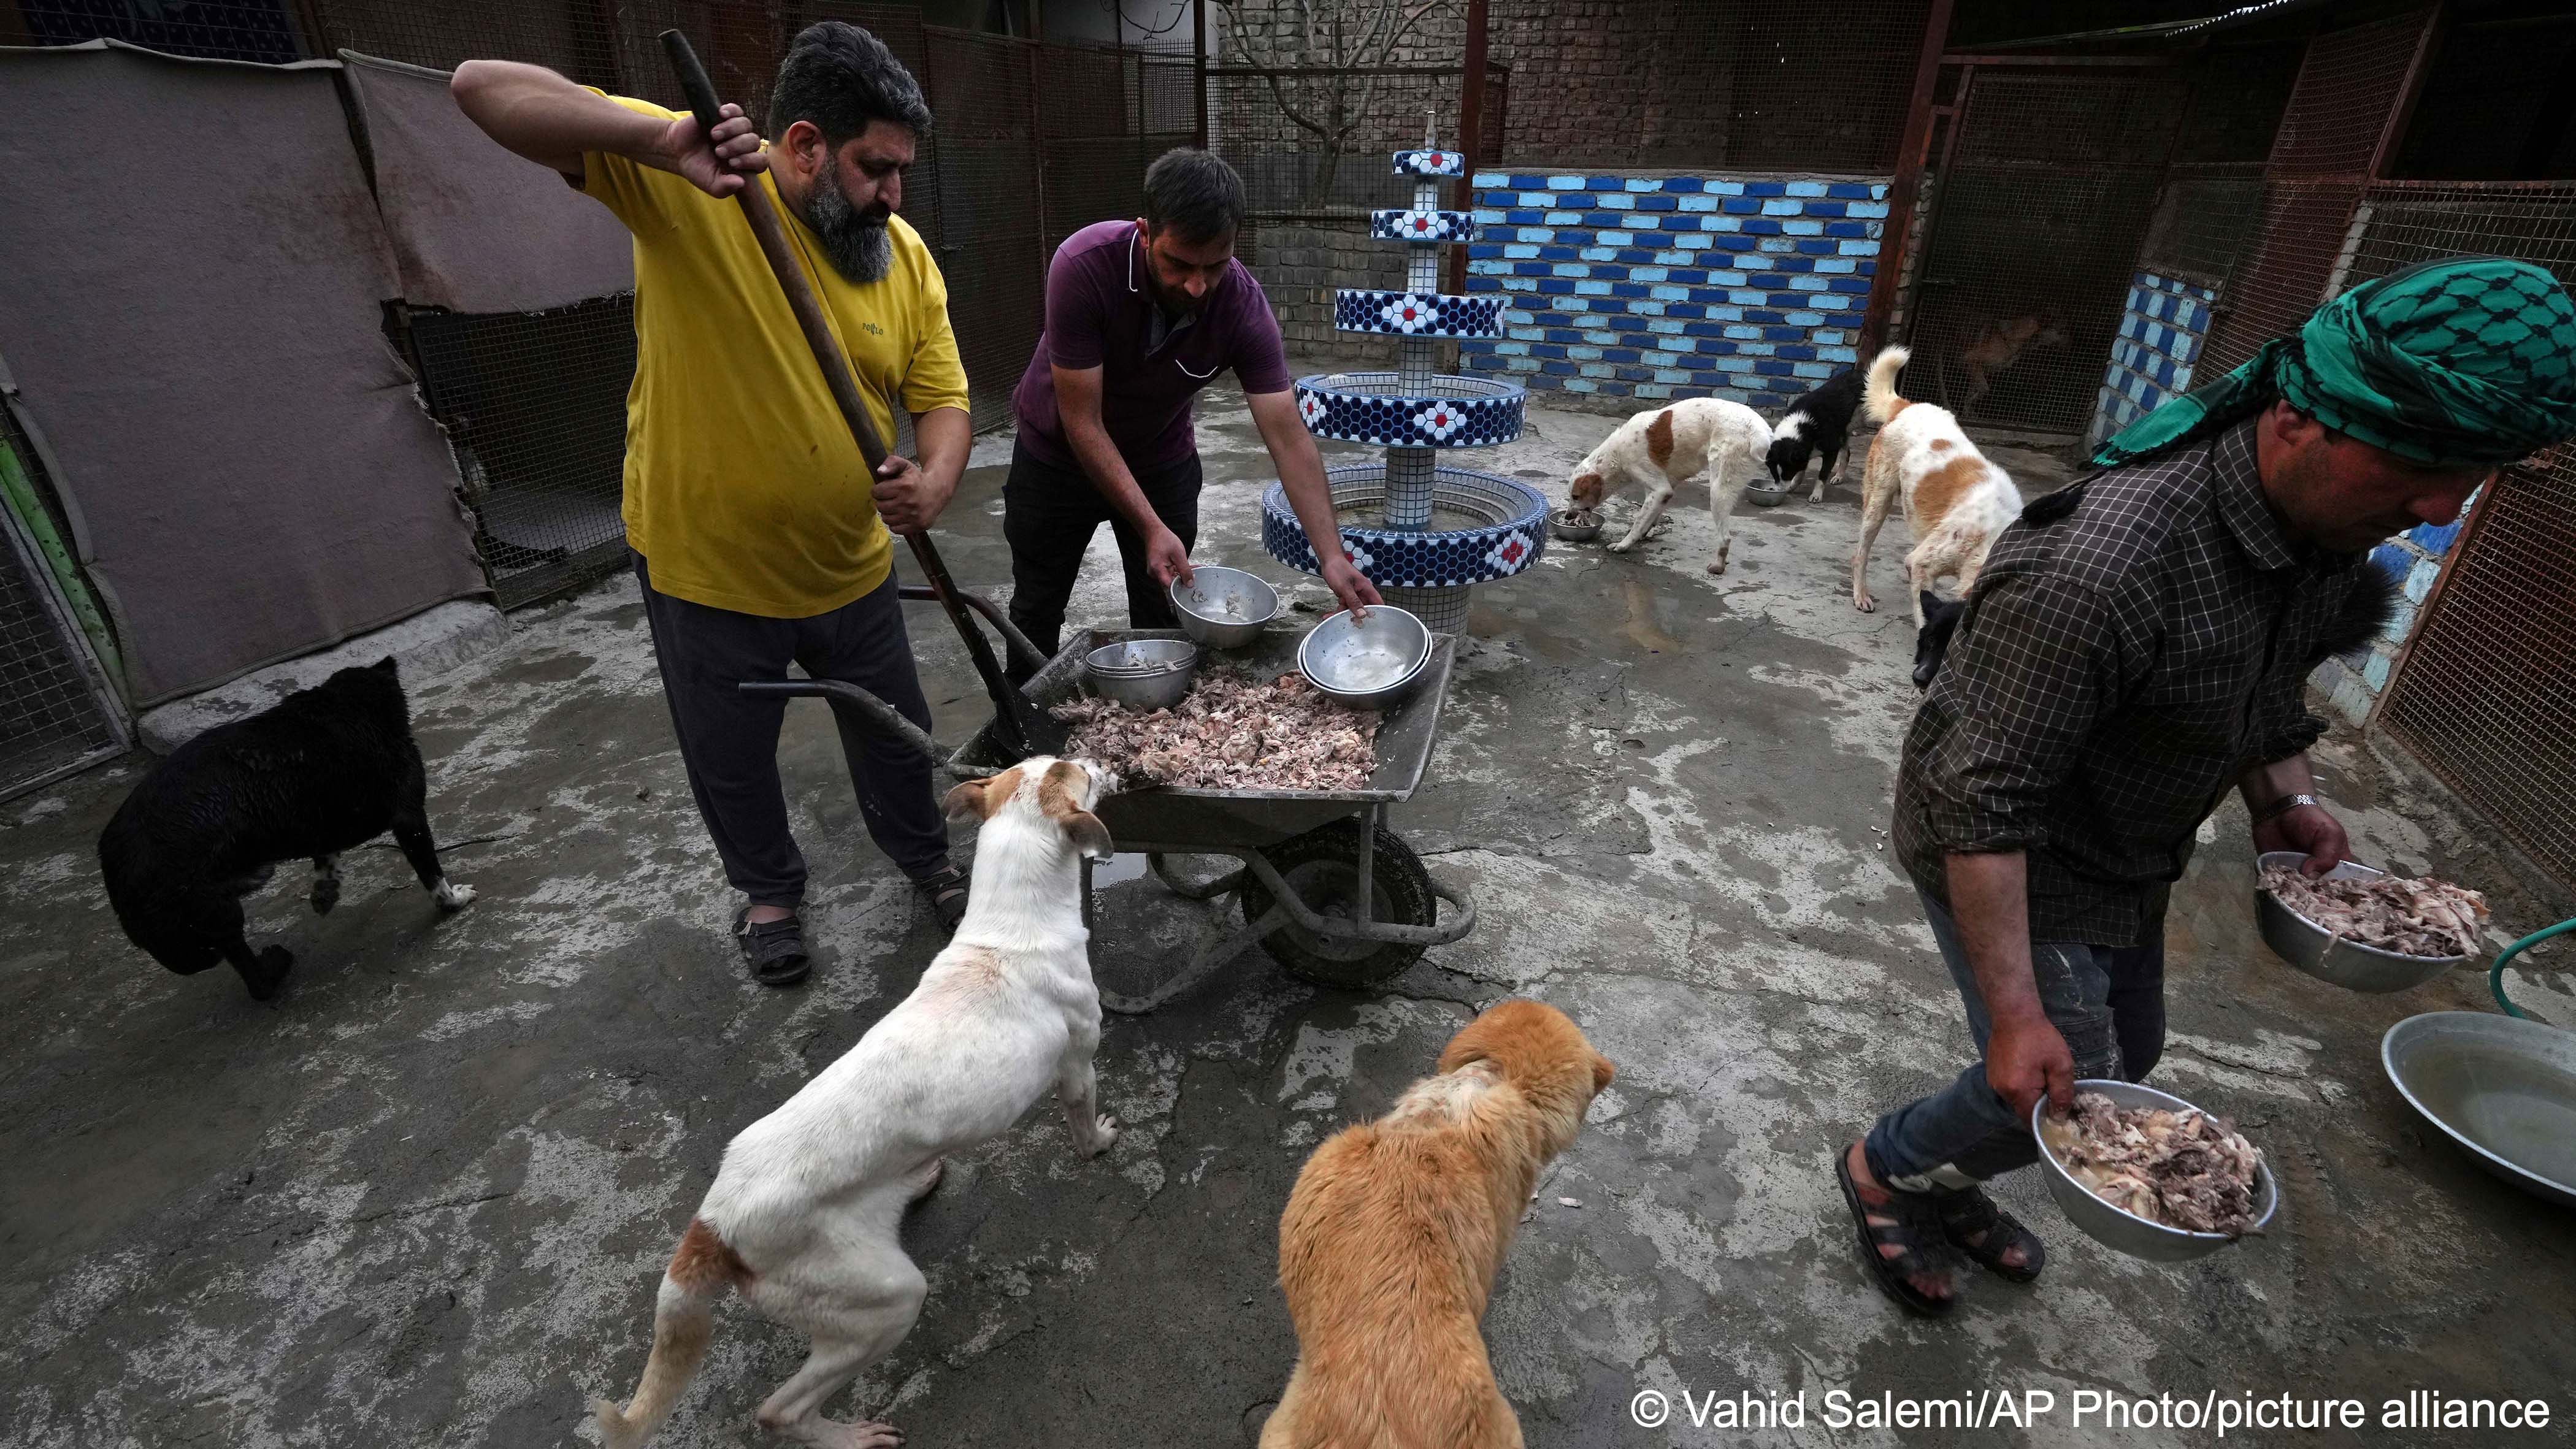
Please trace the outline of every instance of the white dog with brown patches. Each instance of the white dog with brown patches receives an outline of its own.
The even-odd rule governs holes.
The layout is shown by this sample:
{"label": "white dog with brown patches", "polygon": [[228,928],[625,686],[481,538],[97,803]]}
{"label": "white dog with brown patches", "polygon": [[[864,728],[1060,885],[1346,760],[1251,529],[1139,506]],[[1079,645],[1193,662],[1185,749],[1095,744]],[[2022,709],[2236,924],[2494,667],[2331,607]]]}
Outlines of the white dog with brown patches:
{"label": "white dog with brown patches", "polygon": [[1773,435],[1770,427],[1751,407],[1721,399],[1696,397],[1627,420],[1576,466],[1569,489],[1574,507],[1596,511],[1607,496],[1631,484],[1645,483],[1648,493],[1622,540],[1609,546],[1613,553],[1633,550],[1660,519],[1677,485],[1705,469],[1710,478],[1710,503],[1717,539],[1706,571],[1724,574],[1730,547],[1730,515],[1747,482],[1764,471]]}
{"label": "white dog with brown patches", "polygon": [[1910,357],[1905,347],[1882,349],[1870,365],[1864,397],[1866,416],[1879,427],[1866,458],[1861,531],[1852,557],[1852,602],[1863,613],[1876,609],[1865,579],[1870,550],[1892,506],[1901,499],[1914,541],[1906,560],[1917,628],[1925,623],[1921,600],[1936,578],[1955,575],[1961,597],[1967,596],[1997,536],[2020,515],[2024,501],[2007,473],[1982,455],[1949,410],[1898,396],[1894,378]]}
{"label": "white dog with brown patches", "polygon": [[943,1157],[1002,1134],[1052,1085],[1062,1102],[1078,1151],[1095,1158],[1115,1141],[1115,1120],[1097,1113],[1093,1060],[1101,1022],[1081,906],[1081,860],[1108,856],[1112,842],[1091,807],[1115,780],[1096,764],[1036,757],[986,780],[958,785],[945,801],[952,819],[981,818],[968,909],[951,943],[930,964],[912,993],[788,1102],[737,1135],[660,1283],[650,1353],[633,1400],[624,1410],[600,1400],[592,1405],[609,1449],[634,1449],[659,1428],[707,1353],[715,1298],[733,1287],[762,1315],[810,1335],[811,1355],[757,1410],[756,1422],[795,1443],[837,1449],[890,1449],[903,1439],[889,1424],[824,1420],[820,1406],[906,1337],[924,1301],[927,1281],[897,1240],[905,1208],[937,1184]]}

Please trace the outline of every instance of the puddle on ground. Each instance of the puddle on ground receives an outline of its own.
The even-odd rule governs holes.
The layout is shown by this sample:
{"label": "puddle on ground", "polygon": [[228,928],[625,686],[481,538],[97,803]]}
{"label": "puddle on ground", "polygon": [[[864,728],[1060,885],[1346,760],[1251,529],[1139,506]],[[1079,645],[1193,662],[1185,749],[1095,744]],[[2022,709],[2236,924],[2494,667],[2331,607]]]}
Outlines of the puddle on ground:
{"label": "puddle on ground", "polygon": [[1622,629],[1623,635],[1641,647],[1655,652],[1681,648],[1681,642],[1661,629],[1657,616],[1658,595],[1642,580],[1623,580],[1626,610],[1626,620]]}

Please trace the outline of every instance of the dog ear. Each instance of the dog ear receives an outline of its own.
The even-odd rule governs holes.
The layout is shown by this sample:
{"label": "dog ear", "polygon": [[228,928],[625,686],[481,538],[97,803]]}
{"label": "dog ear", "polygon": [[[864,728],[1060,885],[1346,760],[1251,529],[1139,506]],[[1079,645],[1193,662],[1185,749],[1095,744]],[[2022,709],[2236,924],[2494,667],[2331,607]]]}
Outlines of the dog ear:
{"label": "dog ear", "polygon": [[1607,1058],[1595,1053],[1592,1059],[1592,1073],[1595,1093],[1610,1085],[1615,1075],[1615,1067]]}
{"label": "dog ear", "polygon": [[946,818],[953,823],[964,823],[969,820],[982,820],[984,813],[984,797],[985,781],[965,781],[948,791],[942,802]]}
{"label": "dog ear", "polygon": [[1087,811],[1076,811],[1061,817],[1065,832],[1081,857],[1093,860],[1107,859],[1115,853],[1114,843],[1104,824],[1093,814]]}
{"label": "dog ear", "polygon": [[388,655],[369,667],[392,677],[398,677],[399,673],[398,662],[394,656]]}

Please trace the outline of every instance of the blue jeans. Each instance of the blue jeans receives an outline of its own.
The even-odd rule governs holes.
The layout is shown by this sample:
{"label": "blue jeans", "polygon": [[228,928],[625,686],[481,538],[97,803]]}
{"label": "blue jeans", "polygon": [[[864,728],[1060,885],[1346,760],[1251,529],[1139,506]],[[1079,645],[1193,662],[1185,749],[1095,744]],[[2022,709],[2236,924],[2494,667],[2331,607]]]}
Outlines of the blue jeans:
{"label": "blue jeans", "polygon": [[[1881,1116],[1864,1142],[1870,1171],[1880,1182],[1902,1191],[1957,1190],[2036,1162],[2038,1150],[2027,1119],[2016,1115],[1989,1085],[1982,1059],[1991,1025],[1954,920],[1942,905],[1924,893],[1925,914],[1960,993],[1980,1058],[1943,1089]],[[2078,1078],[2140,1081],[2161,1056],[2165,1030],[2161,919],[2144,946],[2117,948],[2066,942],[2032,942],[2033,972],[2043,1011],[2067,1042]]]}

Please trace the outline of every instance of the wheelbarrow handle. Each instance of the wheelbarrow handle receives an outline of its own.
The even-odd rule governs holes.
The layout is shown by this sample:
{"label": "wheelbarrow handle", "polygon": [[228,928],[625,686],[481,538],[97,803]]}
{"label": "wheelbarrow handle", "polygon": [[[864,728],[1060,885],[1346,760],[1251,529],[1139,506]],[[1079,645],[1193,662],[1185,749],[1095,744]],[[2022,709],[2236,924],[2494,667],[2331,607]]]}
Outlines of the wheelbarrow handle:
{"label": "wheelbarrow handle", "polygon": [[934,765],[958,780],[981,779],[984,774],[952,764],[931,736],[883,700],[863,688],[840,680],[789,679],[772,681],[739,681],[737,691],[746,696],[783,698],[820,697],[856,710],[874,727],[901,740],[930,759]]}
{"label": "wheelbarrow handle", "polygon": [[[1029,674],[1034,674],[1045,667],[1049,659],[1038,651],[1032,641],[1012,623],[1005,612],[987,596],[961,588],[956,593],[957,598],[991,623],[1002,636],[1017,665]],[[916,602],[940,602],[937,590],[923,585],[902,585],[897,589],[900,599]]]}

